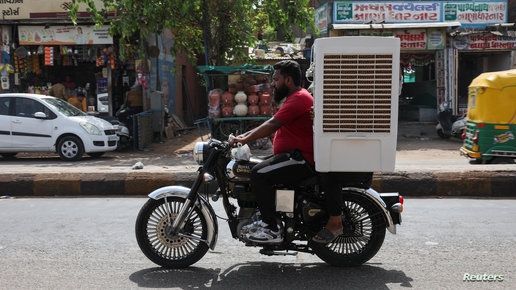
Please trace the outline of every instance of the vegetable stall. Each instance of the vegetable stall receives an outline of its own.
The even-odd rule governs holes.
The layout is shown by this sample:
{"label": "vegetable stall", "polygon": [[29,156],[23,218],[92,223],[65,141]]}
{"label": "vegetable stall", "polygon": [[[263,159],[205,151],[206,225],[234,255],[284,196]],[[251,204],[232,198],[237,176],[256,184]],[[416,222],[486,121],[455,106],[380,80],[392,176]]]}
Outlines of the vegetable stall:
{"label": "vegetable stall", "polygon": [[[274,69],[269,65],[264,66],[260,65],[243,65],[241,66],[197,66],[199,74],[203,76],[203,80],[207,91],[208,105],[208,115],[206,119],[213,137],[220,140],[226,140],[231,133],[236,134],[243,133],[259,125],[270,118],[277,109],[272,102],[270,81]],[[268,140],[258,140],[253,146],[258,148],[263,146]]]}

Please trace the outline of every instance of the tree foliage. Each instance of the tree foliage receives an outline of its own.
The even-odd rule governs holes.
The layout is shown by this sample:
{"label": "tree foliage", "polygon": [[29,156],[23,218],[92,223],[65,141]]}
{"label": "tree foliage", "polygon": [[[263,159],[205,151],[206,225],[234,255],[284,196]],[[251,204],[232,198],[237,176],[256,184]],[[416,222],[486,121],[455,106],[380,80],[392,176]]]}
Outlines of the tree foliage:
{"label": "tree foliage", "polygon": [[[145,47],[143,39],[154,33],[159,33],[165,29],[170,29],[174,34],[174,44],[173,53],[183,52],[193,59],[205,53],[208,63],[214,65],[224,65],[243,62],[248,57],[246,48],[255,44],[258,35],[264,35],[273,41],[277,35],[283,36],[281,40],[292,40],[294,30],[314,30],[313,17],[313,11],[309,0],[156,0],[101,0],[105,7],[96,7],[94,0],[74,0],[69,12],[72,20],[77,23],[77,15],[80,5],[86,5],[86,10],[92,14],[92,19],[99,25],[109,22],[111,34],[119,37],[122,56],[137,52],[144,53]],[[116,11],[116,17],[107,19],[108,11]]]}

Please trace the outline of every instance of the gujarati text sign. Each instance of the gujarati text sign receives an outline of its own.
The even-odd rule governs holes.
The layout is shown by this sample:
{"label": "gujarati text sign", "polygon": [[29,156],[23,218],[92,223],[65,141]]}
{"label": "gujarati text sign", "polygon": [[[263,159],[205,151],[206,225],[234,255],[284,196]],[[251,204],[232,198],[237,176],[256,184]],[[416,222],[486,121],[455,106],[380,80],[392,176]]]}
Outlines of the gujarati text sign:
{"label": "gujarati text sign", "polygon": [[337,1],[334,4],[334,23],[366,23],[370,22],[375,23],[384,22],[388,23],[405,22],[438,22],[441,18],[441,3],[437,2],[428,2],[424,1],[412,2],[402,1],[382,2],[363,2]]}

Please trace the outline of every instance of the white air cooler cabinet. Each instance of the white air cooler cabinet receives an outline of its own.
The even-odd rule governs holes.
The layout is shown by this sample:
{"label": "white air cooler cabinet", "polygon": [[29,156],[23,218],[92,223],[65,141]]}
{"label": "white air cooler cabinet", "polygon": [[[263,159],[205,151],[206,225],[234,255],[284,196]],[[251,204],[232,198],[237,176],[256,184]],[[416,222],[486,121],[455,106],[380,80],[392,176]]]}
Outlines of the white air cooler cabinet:
{"label": "white air cooler cabinet", "polygon": [[314,80],[314,153],[316,170],[320,172],[358,172],[393,171],[395,164],[398,110],[398,96],[400,80],[400,42],[398,38],[390,37],[336,37],[316,39],[314,45],[314,59],[315,63]]}

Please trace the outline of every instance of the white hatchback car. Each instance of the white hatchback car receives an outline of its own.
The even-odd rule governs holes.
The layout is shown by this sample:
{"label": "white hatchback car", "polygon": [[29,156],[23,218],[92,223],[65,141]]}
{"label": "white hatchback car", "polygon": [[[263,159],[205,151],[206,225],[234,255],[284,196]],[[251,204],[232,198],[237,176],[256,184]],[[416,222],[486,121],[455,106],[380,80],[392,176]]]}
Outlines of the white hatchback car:
{"label": "white hatchback car", "polygon": [[62,159],[68,161],[80,160],[84,153],[94,157],[99,157],[108,151],[116,150],[118,138],[116,134],[116,128],[110,123],[102,119],[88,115],[74,107],[64,100],[45,95],[8,93],[0,95],[0,154],[4,157],[13,157],[19,152],[57,152]]}

